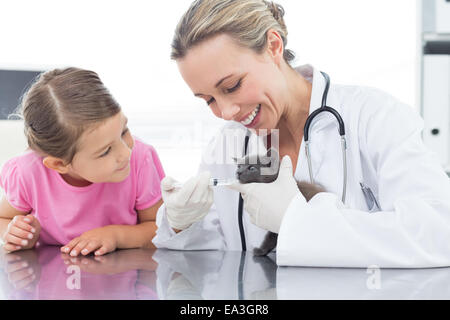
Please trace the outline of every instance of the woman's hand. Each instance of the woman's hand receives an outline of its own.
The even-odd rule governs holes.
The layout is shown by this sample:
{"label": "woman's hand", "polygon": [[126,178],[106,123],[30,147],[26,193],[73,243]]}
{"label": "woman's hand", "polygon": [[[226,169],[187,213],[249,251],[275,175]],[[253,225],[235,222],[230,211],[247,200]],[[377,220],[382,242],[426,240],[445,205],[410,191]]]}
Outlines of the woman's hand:
{"label": "woman's hand", "polygon": [[209,184],[211,176],[210,172],[204,172],[195,177],[190,179],[180,188],[174,188],[175,180],[169,177],[164,178],[161,182],[161,188],[167,216],[170,226],[176,231],[180,231],[186,229],[195,222],[201,220],[209,211],[213,203],[213,191]]}
{"label": "woman's hand", "polygon": [[26,215],[27,216],[17,215],[15,216],[8,225],[7,229],[5,233],[2,238],[5,243],[3,247],[5,251],[10,252],[27,249],[33,248],[38,240],[40,235],[41,227],[38,219],[30,214]]}
{"label": "woman's hand", "polygon": [[237,183],[233,185],[229,186],[229,188],[239,191],[242,195],[244,202],[244,208],[250,215],[251,222],[259,227],[278,234],[280,228],[282,219],[290,203],[295,196],[300,193],[296,182],[293,176],[292,162],[289,156],[285,156],[282,160],[278,177],[273,183],[253,183],[243,184]]}
{"label": "woman's hand", "polygon": [[96,256],[100,256],[113,251],[117,248],[117,237],[116,226],[112,225],[94,229],[86,232],[85,232],[80,236],[73,239],[66,245],[61,248],[61,252],[69,254],[74,257],[79,255],[80,253],[85,256],[94,251]]}

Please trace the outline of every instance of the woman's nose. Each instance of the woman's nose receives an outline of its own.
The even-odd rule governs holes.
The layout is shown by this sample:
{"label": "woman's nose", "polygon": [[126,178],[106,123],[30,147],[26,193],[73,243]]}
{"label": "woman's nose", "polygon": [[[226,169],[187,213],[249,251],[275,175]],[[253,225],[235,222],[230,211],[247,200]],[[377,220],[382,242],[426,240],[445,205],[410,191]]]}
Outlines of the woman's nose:
{"label": "woman's nose", "polygon": [[239,113],[240,109],[240,108],[238,105],[234,104],[226,104],[228,105],[223,105],[221,109],[220,107],[222,118],[222,119],[227,120],[234,120],[235,116]]}

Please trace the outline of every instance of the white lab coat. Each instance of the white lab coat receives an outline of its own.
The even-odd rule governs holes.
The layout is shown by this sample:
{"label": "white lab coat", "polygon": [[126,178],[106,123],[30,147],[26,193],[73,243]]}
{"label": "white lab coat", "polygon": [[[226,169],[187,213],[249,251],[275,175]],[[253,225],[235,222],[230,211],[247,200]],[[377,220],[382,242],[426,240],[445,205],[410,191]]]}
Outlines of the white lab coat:
{"label": "white lab coat", "polygon": [[[318,194],[307,203],[301,193],[292,200],[283,218],[278,238],[277,253],[277,264],[283,266],[368,267],[374,265],[384,268],[395,267],[405,268],[450,266],[450,181],[438,161],[437,157],[424,146],[421,136],[423,121],[413,109],[380,90],[364,87],[338,85],[331,82],[327,103],[341,114],[346,126],[348,174],[346,204],[341,202],[343,176],[341,147],[335,118],[331,114],[323,113],[314,120],[310,132],[312,168],[315,181],[323,185],[328,192]],[[158,230],[153,242],[158,247],[189,250],[208,249],[217,250],[242,250],[238,223],[238,193],[223,187],[217,187],[214,194],[215,202],[207,216],[176,235],[169,226],[163,205],[158,212],[157,218]],[[221,142],[230,135],[238,134],[238,147],[230,147],[226,159],[231,155],[242,156],[243,140],[247,130],[240,123],[231,122],[222,129],[205,150],[200,170],[210,170],[213,177],[224,178],[234,177],[236,166],[232,164],[222,164],[217,160],[226,149]],[[310,113],[320,107],[325,84],[325,80],[318,70],[306,65],[297,69],[312,85]],[[244,211],[244,225],[247,251],[259,246],[266,232],[251,223],[248,214]],[[309,177],[304,143],[301,144],[295,175],[295,179],[309,181]],[[360,186],[360,181],[370,187],[383,210],[371,213]],[[249,142],[249,152],[261,143],[261,139],[253,134]]]}

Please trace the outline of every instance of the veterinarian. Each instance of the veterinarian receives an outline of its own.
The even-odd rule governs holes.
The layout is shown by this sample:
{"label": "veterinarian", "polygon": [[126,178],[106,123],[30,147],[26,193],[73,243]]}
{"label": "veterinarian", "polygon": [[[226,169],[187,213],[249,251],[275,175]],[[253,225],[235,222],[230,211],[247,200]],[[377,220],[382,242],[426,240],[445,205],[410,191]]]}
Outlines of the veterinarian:
{"label": "veterinarian", "polygon": [[[290,65],[295,55],[286,48],[287,36],[283,8],[271,2],[259,0],[205,0],[193,2],[177,26],[172,45],[172,58],[176,61],[181,75],[194,94],[205,101],[214,114],[229,122],[211,142],[205,151],[198,176],[189,180],[180,188],[173,187],[176,181],[169,177],[162,181],[164,205],[159,210],[157,219],[158,231],[153,241],[157,247],[187,250],[250,250],[259,246],[267,231],[279,233],[276,255],[278,265],[287,266],[367,267],[372,265],[405,268],[450,266],[450,181],[434,155],[424,145],[421,138],[422,120],[414,110],[378,89],[334,84],[326,73],[307,65],[295,68]],[[241,157],[264,141],[261,136],[278,132],[281,164],[278,179],[272,183],[235,184],[230,188],[209,186],[210,178],[229,178],[235,176],[236,164],[216,160],[222,157],[226,140],[239,141],[240,146],[227,149],[224,158]],[[297,188],[295,180],[310,181],[321,185],[328,191],[319,193],[307,202]],[[314,112],[328,107],[328,112]],[[308,124],[308,117],[318,113]],[[309,150],[305,150],[307,133]]]}

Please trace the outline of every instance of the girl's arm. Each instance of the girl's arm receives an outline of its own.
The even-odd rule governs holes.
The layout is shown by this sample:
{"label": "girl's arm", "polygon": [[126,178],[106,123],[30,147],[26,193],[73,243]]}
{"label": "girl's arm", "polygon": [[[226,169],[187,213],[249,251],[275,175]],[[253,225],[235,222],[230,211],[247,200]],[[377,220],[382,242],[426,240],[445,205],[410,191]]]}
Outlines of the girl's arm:
{"label": "girl's arm", "polygon": [[[9,221],[13,219],[16,215],[25,215],[28,213],[20,211],[11,206],[7,200],[6,197],[2,196],[0,200],[0,218],[3,219],[8,219]],[[2,229],[0,229],[0,231],[5,231]]]}
{"label": "girl's arm", "polygon": [[155,236],[157,227],[156,224],[156,215],[158,210],[163,203],[162,199],[154,205],[144,210],[138,210],[138,214],[139,224],[135,225],[113,226],[116,228],[117,236],[117,248],[125,249],[132,248],[155,248],[152,242],[153,237]]}
{"label": "girl's arm", "polygon": [[29,213],[27,212],[20,211],[11,206],[4,196],[0,201],[0,234],[1,240],[5,243],[4,248],[10,252],[34,247],[34,246],[38,239],[40,230],[40,226],[37,220],[32,215],[25,216]]}
{"label": "girl's arm", "polygon": [[86,255],[92,252],[96,255],[102,255],[117,249],[144,248],[155,248],[152,242],[152,240],[156,233],[156,213],[163,202],[161,200],[150,208],[143,210],[138,210],[139,225],[110,225],[98,228],[85,232],[80,236],[73,239],[67,244],[61,248],[61,251],[72,256],[78,256],[79,254]]}
{"label": "girl's arm", "polygon": [[25,215],[28,213],[17,210],[9,204],[9,203],[6,198],[7,197],[2,197],[0,201],[0,235],[3,239],[3,236],[7,230],[8,225],[16,215]]}

